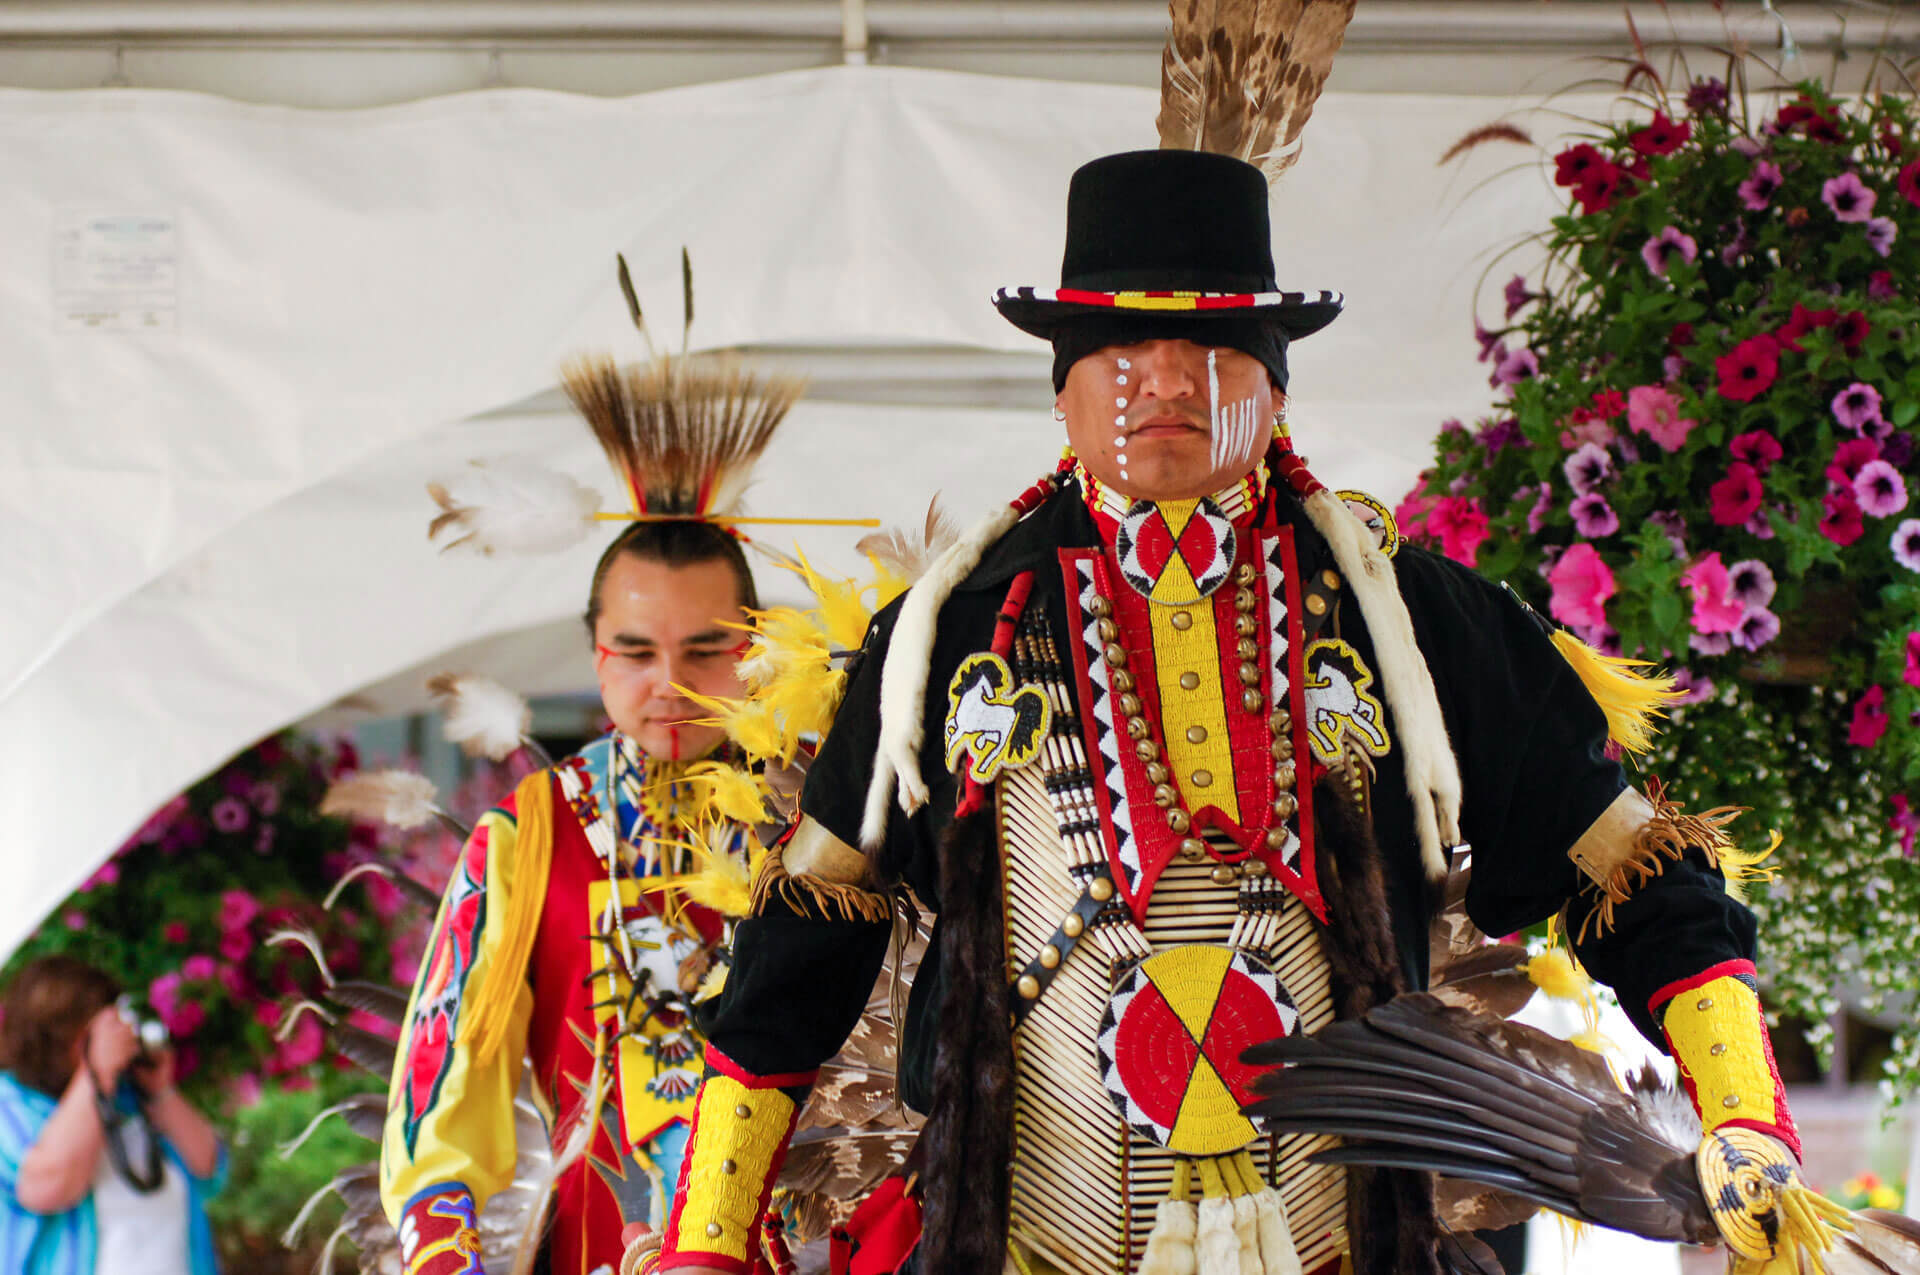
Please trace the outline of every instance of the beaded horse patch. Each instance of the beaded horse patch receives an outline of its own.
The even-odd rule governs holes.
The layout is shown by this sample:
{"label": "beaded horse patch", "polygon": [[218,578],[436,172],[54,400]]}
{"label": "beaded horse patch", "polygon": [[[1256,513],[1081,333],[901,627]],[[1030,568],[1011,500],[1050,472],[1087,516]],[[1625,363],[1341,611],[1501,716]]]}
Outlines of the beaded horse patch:
{"label": "beaded horse patch", "polygon": [[978,652],[966,658],[957,669],[948,687],[950,704],[945,726],[945,761],[950,772],[957,768],[963,755],[967,757],[967,773],[980,784],[990,784],[1005,770],[1027,766],[1038,756],[1051,722],[1051,707],[1045,694],[1035,686],[1017,684],[1006,661],[992,652]]}
{"label": "beaded horse patch", "polygon": [[1309,645],[1306,658],[1308,673],[1305,682],[1309,740],[1314,757],[1330,769],[1339,763],[1349,745],[1370,756],[1383,757],[1390,748],[1382,703],[1368,691],[1375,679],[1353,646],[1340,639],[1318,639]]}

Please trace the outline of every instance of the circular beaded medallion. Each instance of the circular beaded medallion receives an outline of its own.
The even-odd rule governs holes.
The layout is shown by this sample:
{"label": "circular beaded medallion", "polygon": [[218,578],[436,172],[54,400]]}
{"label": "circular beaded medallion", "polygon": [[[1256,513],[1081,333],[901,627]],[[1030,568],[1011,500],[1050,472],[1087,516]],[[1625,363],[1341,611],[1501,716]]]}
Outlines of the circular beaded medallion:
{"label": "circular beaded medallion", "polygon": [[1161,606],[1189,606],[1209,596],[1228,580],[1234,561],[1237,537],[1231,522],[1211,498],[1201,498],[1176,535],[1162,508],[1152,501],[1136,501],[1119,521],[1115,542],[1115,557],[1123,577],[1138,593]]}
{"label": "circular beaded medallion", "polygon": [[1103,1018],[1095,1049],[1103,1082],[1124,1121],[1135,1131],[1184,1156],[1215,1156],[1239,1150],[1260,1134],[1239,1108],[1253,1100],[1252,1081],[1262,1069],[1242,1063],[1239,1056],[1250,1046],[1294,1033],[1298,1010],[1272,970],[1261,959],[1231,947],[1195,944],[1160,951],[1123,974]]}

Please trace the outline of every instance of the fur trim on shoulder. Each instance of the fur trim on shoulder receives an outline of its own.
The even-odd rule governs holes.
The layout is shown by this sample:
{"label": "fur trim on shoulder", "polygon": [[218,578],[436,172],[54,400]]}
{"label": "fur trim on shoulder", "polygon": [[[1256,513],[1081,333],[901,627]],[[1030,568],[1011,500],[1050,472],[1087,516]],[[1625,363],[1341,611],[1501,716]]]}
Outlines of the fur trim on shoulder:
{"label": "fur trim on shoulder", "polygon": [[1436,884],[1446,880],[1449,848],[1458,844],[1462,783],[1429,670],[1420,651],[1391,561],[1378,549],[1374,535],[1335,493],[1321,488],[1303,501],[1307,516],[1331,548],[1337,566],[1353,592],[1374,645],[1382,687],[1398,730],[1406,782],[1427,879]]}

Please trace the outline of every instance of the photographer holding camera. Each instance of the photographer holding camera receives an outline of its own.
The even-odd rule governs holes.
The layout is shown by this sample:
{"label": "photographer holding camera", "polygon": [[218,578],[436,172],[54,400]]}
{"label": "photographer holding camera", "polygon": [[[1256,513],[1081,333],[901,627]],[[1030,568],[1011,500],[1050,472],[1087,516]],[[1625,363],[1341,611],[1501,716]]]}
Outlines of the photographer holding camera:
{"label": "photographer holding camera", "polygon": [[157,1024],[137,1023],[110,976],[72,957],[56,956],[33,961],[20,971],[6,990],[0,1034],[0,1211],[0,1272],[41,1275],[214,1275],[216,1267],[204,1203],[218,1188],[225,1156],[213,1127],[174,1087],[174,1056]]}

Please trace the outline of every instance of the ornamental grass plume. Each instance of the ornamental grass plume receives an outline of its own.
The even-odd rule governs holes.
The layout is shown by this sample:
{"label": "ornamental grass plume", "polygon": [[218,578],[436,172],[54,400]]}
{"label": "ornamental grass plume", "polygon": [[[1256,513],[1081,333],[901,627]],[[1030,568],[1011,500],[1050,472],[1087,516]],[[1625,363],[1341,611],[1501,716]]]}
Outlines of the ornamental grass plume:
{"label": "ornamental grass plume", "polygon": [[[1445,430],[1403,509],[1420,515],[1400,528],[1410,545],[1444,550],[1594,643],[1667,666],[1684,696],[1644,764],[1689,804],[1750,806],[1754,826],[1782,829],[1790,858],[1753,900],[1775,957],[1769,969],[1782,1009],[1824,1023],[1841,982],[1887,1014],[1892,992],[1920,985],[1920,878],[1906,856],[1920,822],[1920,644],[1920,518],[1911,498],[1920,475],[1920,118],[1910,86],[1878,61],[1868,91],[1845,101],[1816,81],[1760,93],[1769,69],[1718,50],[1713,80],[1692,76],[1682,48],[1666,67],[1637,63],[1617,110],[1573,126],[1565,142],[1526,121],[1562,205],[1513,263],[1502,261],[1460,357],[1477,350],[1495,385],[1478,426]],[[1920,1031],[1902,1034],[1886,1066],[1898,1086],[1920,1089]],[[1462,545],[1460,511],[1477,511],[1472,552]]]}

